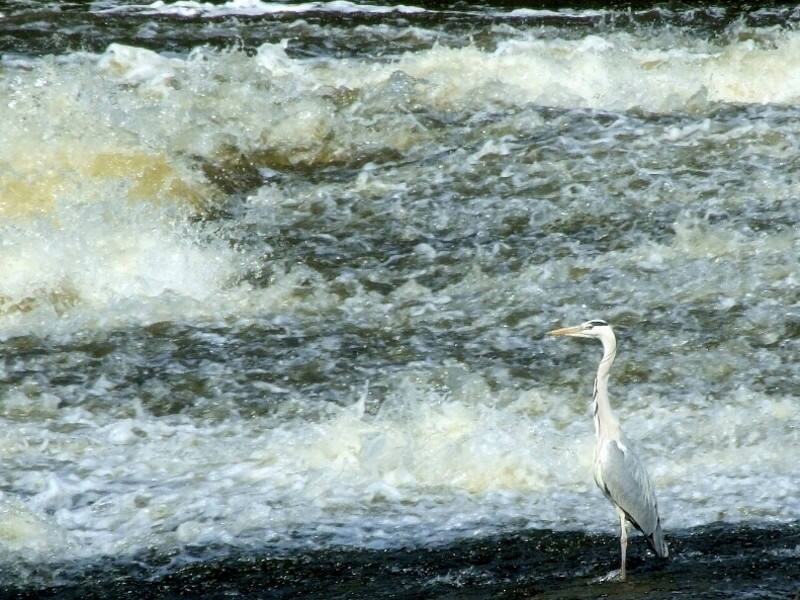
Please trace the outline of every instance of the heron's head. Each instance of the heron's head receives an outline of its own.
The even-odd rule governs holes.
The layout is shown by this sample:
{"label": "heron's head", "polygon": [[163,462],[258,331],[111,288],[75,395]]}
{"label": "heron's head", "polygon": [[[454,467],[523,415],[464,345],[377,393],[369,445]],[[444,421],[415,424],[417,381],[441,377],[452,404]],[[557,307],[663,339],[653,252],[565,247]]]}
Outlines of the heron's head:
{"label": "heron's head", "polygon": [[552,330],[548,332],[548,335],[577,337],[584,338],[597,338],[602,339],[610,334],[613,338],[613,332],[607,322],[598,319],[594,319],[575,326]]}

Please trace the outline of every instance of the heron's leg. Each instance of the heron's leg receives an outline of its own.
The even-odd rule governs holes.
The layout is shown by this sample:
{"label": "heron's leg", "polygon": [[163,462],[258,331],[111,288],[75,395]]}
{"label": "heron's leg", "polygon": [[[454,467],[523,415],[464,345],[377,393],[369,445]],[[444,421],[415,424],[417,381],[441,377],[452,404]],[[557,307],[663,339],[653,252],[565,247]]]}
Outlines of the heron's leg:
{"label": "heron's leg", "polygon": [[621,561],[620,580],[624,582],[627,580],[626,571],[626,561],[627,539],[627,528],[625,515],[620,510],[619,514],[620,522],[620,531]]}

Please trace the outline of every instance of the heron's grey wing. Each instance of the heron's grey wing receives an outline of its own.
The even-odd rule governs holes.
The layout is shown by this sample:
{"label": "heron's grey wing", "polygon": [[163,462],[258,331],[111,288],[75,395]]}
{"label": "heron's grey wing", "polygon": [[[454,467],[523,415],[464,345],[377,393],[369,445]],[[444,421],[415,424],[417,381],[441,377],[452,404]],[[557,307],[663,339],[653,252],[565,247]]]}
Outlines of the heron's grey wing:
{"label": "heron's grey wing", "polygon": [[[627,516],[629,520],[649,538],[656,536],[660,539],[660,520],[653,485],[643,464],[632,444],[625,436],[621,435],[619,440],[604,440],[597,456],[595,475],[598,484],[603,491]],[[653,546],[659,554],[662,543]]]}

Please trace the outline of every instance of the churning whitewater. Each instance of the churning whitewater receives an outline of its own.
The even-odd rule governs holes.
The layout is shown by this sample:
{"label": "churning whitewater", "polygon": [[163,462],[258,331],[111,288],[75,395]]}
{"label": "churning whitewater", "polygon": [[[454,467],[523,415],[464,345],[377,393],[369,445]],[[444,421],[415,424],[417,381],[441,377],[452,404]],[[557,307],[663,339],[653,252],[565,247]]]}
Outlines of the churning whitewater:
{"label": "churning whitewater", "polygon": [[20,1],[0,10],[0,224],[0,566],[8,585],[30,590],[63,584],[65,564],[137,564],[144,555],[157,557],[156,577],[245,550],[267,558],[305,552],[425,551],[506,536],[615,535],[617,519],[592,482],[592,380],[600,348],[545,340],[546,330],[600,316],[618,333],[619,353],[610,384],[611,404],[651,472],[667,537],[706,527],[787,528],[799,521],[798,332],[800,41],[795,11],[779,8],[736,14],[720,9],[630,11],[368,5],[343,2],[279,4],[234,0],[219,3],[107,1],[63,8],[43,4],[46,20]]}

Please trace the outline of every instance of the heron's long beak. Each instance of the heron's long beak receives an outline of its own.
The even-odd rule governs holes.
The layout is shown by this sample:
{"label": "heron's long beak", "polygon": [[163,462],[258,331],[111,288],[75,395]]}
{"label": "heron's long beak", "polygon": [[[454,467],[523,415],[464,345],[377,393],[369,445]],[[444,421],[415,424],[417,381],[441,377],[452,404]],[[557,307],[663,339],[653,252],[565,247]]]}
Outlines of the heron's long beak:
{"label": "heron's long beak", "polygon": [[547,335],[562,336],[580,336],[583,332],[582,326],[572,326],[574,327],[569,327],[552,330],[547,332]]}

